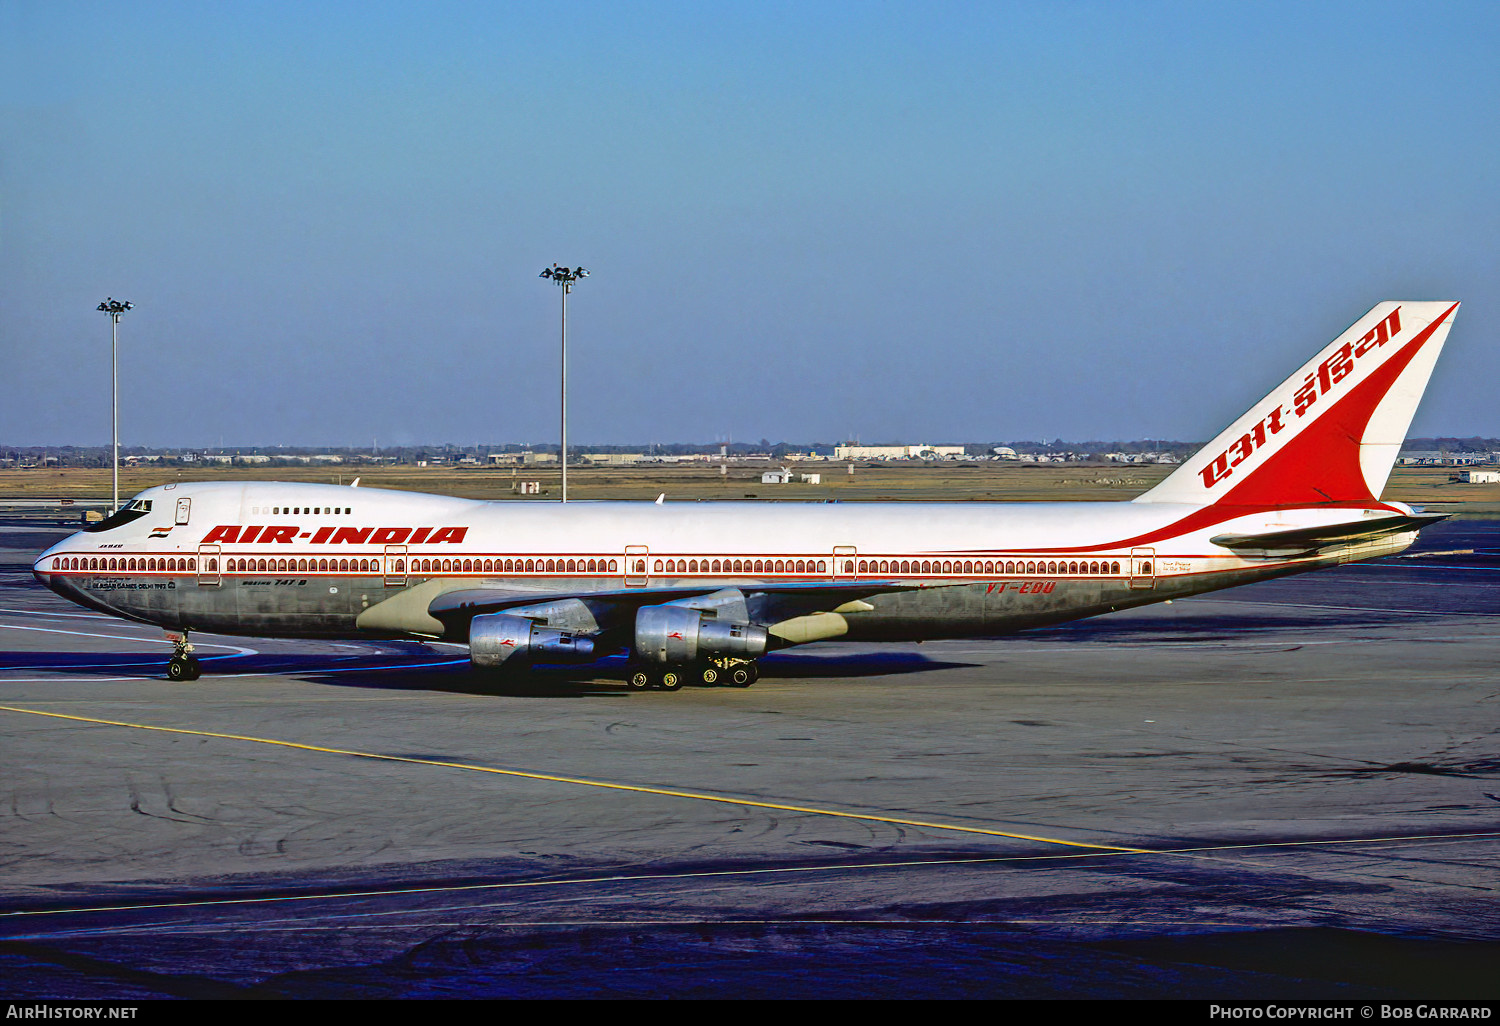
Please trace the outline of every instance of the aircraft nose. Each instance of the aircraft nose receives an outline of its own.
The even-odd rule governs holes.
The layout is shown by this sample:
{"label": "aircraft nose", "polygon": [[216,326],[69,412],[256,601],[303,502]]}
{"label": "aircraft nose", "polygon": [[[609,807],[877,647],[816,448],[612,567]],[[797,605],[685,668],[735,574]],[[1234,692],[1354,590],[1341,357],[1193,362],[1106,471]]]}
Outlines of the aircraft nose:
{"label": "aircraft nose", "polygon": [[32,572],[38,582],[54,591],[58,591],[58,585],[66,580],[66,575],[57,572],[53,564],[66,555],[69,539],[58,543],[44,551],[33,561]]}

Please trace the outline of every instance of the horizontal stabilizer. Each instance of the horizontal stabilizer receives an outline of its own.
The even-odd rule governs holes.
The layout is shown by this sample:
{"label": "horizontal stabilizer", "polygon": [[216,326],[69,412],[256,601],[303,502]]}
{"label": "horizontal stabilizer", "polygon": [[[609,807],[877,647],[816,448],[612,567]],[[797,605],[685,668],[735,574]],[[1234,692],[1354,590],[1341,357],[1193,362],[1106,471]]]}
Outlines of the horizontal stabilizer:
{"label": "horizontal stabilizer", "polygon": [[1209,539],[1213,544],[1232,549],[1308,551],[1332,544],[1371,540],[1395,534],[1416,531],[1449,517],[1447,513],[1425,513],[1408,516],[1383,517],[1379,519],[1257,534],[1224,534]]}

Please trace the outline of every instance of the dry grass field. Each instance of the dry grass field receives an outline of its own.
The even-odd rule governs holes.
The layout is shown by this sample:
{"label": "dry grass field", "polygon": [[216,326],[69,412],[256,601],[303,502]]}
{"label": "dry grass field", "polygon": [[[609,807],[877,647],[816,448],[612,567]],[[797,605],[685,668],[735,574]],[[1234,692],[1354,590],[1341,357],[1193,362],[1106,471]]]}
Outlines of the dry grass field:
{"label": "dry grass field", "polygon": [[[970,465],[940,464],[857,465],[851,476],[845,464],[813,463],[802,469],[823,474],[823,484],[766,485],[759,480],[766,465],[729,465],[724,475],[717,465],[700,464],[569,469],[570,499],[652,500],[664,492],[669,501],[777,500],[782,501],[1114,501],[1134,498],[1167,475],[1171,467],[1147,465],[982,463]],[[120,486],[122,497],[170,481],[277,480],[349,484],[357,475],[364,486],[447,494],[473,498],[556,501],[560,476],[556,468],[358,467],[297,467],[122,468]],[[1450,481],[1452,468],[1396,468],[1385,497],[1424,506],[1443,506],[1472,515],[1500,515],[1500,485],[1470,485]],[[105,469],[0,470],[0,499],[108,501],[111,474]],[[542,495],[520,496],[515,488],[522,481],[539,481]]]}

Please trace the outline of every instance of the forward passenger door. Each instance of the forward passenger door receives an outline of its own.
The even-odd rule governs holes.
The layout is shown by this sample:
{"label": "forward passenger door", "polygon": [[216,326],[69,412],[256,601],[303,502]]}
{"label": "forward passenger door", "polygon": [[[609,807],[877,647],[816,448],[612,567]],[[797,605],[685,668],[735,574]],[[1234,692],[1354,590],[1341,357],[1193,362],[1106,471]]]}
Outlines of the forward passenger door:
{"label": "forward passenger door", "polygon": [[628,587],[646,587],[649,583],[649,547],[642,545],[626,545],[624,559],[624,584]]}
{"label": "forward passenger door", "polygon": [[1154,589],[1155,569],[1154,548],[1134,548],[1131,553],[1130,574],[1130,589]]}

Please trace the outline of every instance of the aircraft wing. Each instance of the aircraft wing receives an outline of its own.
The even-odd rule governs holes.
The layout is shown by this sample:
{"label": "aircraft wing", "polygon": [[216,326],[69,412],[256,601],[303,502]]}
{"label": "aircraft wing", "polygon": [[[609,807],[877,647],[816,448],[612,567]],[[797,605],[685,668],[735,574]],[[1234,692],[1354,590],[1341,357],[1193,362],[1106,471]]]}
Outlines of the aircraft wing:
{"label": "aircraft wing", "polygon": [[630,626],[640,607],[665,604],[687,605],[707,610],[718,610],[729,619],[772,626],[801,618],[857,608],[849,605],[874,594],[916,590],[923,585],[900,581],[864,579],[856,582],[764,582],[742,585],[702,585],[667,587],[632,587],[601,591],[526,590],[494,587],[455,587],[453,581],[431,580],[408,589],[362,612],[356,624],[362,629],[380,633],[411,634],[457,640],[467,638],[469,622],[476,616],[505,611],[531,617],[554,627],[595,635]]}
{"label": "aircraft wing", "polygon": [[1395,534],[1419,530],[1452,515],[1445,513],[1423,513],[1409,516],[1396,516],[1347,523],[1254,534],[1222,534],[1209,539],[1213,544],[1236,550],[1265,550],[1309,552],[1328,545],[1349,543],[1372,540]]}

